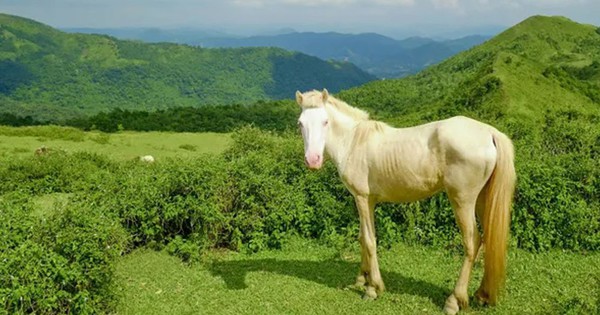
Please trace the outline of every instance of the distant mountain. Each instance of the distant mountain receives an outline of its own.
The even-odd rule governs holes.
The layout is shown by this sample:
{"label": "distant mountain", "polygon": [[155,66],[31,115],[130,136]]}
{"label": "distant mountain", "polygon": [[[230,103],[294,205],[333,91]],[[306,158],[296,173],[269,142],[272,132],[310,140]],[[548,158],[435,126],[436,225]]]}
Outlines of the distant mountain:
{"label": "distant mountain", "polygon": [[0,13],[0,111],[25,115],[31,115],[37,119],[51,120],[95,113],[113,108],[149,110],[181,106],[200,106],[206,104],[250,103],[258,100],[291,98],[295,91],[326,87],[332,90],[339,90],[362,84],[376,78],[350,63],[340,62],[327,62],[312,56],[276,48],[208,49],[167,43],[148,44],[137,41],[123,41],[104,35],[68,34],[31,20]]}
{"label": "distant mountain", "polygon": [[475,35],[452,40],[435,40],[424,37],[410,37],[402,40],[398,40],[375,33],[351,34],[345,34],[333,32],[320,33],[310,32],[296,32],[291,29],[276,30],[270,33],[265,32],[260,36],[242,37],[202,30],[193,31],[189,30],[127,29],[65,29],[69,31],[88,33],[106,34],[124,39],[136,39],[148,42],[169,42],[182,43],[209,48],[273,47],[300,52],[326,60],[349,61],[370,73],[381,78],[392,78],[401,77],[415,73],[432,64],[437,63],[457,53],[482,43],[490,36]]}
{"label": "distant mountain", "polygon": [[444,43],[451,51],[455,52],[459,52],[470,49],[470,48],[480,44],[484,42],[490,38],[489,36],[475,35],[468,36],[456,39],[444,41]]}
{"label": "distant mountain", "polygon": [[208,38],[192,43],[204,47],[278,47],[293,51],[297,51],[328,60],[348,61],[379,77],[400,77],[417,72],[428,66],[439,62],[461,51],[468,49],[485,41],[489,37],[483,36],[471,36],[454,40],[441,41],[420,37],[412,37],[402,40],[397,40],[381,35],[373,33],[367,33],[354,35],[331,32],[321,33],[303,32],[305,33],[293,33],[271,36],[257,36],[242,38]]}

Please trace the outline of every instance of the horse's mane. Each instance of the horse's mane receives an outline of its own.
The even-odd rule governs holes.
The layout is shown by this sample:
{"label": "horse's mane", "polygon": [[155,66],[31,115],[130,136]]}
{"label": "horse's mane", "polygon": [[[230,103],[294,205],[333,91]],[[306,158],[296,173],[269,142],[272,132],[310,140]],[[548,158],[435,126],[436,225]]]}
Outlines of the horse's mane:
{"label": "horse's mane", "polygon": [[[330,105],[339,111],[355,119],[360,120],[369,120],[369,114],[365,111],[351,106],[343,101],[336,98],[329,94],[326,105]],[[304,93],[303,96],[302,106],[308,108],[315,108],[323,106],[323,100],[321,91],[314,90],[309,92]]]}

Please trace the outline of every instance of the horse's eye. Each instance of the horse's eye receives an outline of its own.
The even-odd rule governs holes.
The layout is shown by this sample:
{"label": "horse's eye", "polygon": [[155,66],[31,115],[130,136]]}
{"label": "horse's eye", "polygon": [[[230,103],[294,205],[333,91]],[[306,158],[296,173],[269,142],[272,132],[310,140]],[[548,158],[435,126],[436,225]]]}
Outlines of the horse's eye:
{"label": "horse's eye", "polygon": [[327,126],[328,124],[328,120],[326,120],[323,122],[323,126]]}

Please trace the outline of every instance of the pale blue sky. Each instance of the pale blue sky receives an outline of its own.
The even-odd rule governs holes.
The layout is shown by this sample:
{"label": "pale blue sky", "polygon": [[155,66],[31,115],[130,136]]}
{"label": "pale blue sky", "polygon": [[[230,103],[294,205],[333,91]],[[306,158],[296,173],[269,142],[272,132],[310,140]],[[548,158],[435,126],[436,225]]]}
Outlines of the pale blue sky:
{"label": "pale blue sky", "polygon": [[474,33],[478,29],[484,30],[486,26],[510,26],[533,14],[554,15],[564,15],[578,22],[600,25],[600,0],[221,0],[215,1],[199,0],[0,0],[0,12],[28,17],[55,27],[152,27],[167,28],[182,27],[207,28],[245,34],[286,27],[304,31],[377,32],[397,37],[405,35],[417,35],[436,36],[458,32]]}

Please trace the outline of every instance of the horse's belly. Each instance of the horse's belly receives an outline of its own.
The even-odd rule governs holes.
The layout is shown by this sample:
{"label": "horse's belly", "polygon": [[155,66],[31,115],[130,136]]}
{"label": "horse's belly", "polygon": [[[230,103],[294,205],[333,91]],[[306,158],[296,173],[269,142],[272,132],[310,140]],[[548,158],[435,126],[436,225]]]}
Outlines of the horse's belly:
{"label": "horse's belly", "polygon": [[434,177],[416,178],[412,178],[412,180],[408,180],[397,177],[389,176],[391,177],[377,179],[370,182],[371,194],[377,196],[378,201],[385,202],[411,202],[420,200],[429,197],[442,190],[443,186],[440,180]]}

